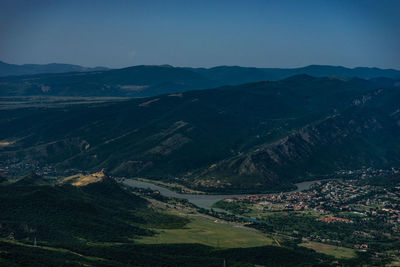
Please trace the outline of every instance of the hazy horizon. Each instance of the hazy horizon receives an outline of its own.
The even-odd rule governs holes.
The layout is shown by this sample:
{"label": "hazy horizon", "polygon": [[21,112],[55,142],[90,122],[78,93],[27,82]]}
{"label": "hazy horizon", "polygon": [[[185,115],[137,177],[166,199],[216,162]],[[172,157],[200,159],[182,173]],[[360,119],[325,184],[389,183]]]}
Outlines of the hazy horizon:
{"label": "hazy horizon", "polygon": [[400,54],[397,49],[400,45],[400,23],[397,12],[400,8],[400,1],[319,1],[311,0],[299,2],[295,1],[200,1],[112,1],[55,1],[45,0],[36,2],[21,0],[15,1],[1,1],[0,6],[0,60],[12,64],[36,64],[59,63],[80,65],[89,67],[100,66],[119,68],[137,65],[158,65],[167,64],[175,66],[195,67],[236,66],[274,68],[294,68],[312,65],[328,65],[350,67],[375,67],[387,69],[400,69]]}
{"label": "hazy horizon", "polygon": [[236,67],[249,68],[282,69],[291,69],[304,68],[312,66],[322,66],[337,67],[341,67],[350,69],[363,68],[376,68],[384,70],[393,70],[400,71],[400,69],[392,68],[381,68],[373,66],[356,66],[352,67],[340,65],[313,64],[306,65],[295,67],[289,67],[285,68],[279,67],[256,67],[252,66],[232,65],[218,65],[206,67],[198,66],[199,67],[187,66],[180,66],[172,65],[167,63],[163,64],[142,64],[119,67],[114,68],[104,65],[89,66],[76,64],[72,63],[60,62],[37,63],[23,63],[19,64],[7,62],[0,59],[0,63],[1,62],[8,64],[21,66],[26,65],[41,65],[60,64],[75,65],[83,67],[93,68],[98,67],[103,67],[111,69],[120,69],[139,66],[161,66],[168,65],[172,67],[183,68],[199,68],[210,69],[220,67]]}
{"label": "hazy horizon", "polygon": [[120,0],[111,2],[105,1],[35,1],[18,0],[16,1],[1,1],[0,6],[0,58],[7,63],[16,64],[35,64],[58,63],[75,64],[89,67],[102,66],[113,68],[121,68],[136,65],[156,65],[169,64],[174,66],[209,67],[224,65],[272,68],[293,68],[311,65],[324,65],[343,66],[353,68],[357,66],[400,69],[400,54],[397,49],[400,45],[400,23],[397,12],[400,8],[400,1],[319,1],[311,0],[299,2],[295,1],[220,1],[216,2],[210,1],[151,1],[145,2]]}

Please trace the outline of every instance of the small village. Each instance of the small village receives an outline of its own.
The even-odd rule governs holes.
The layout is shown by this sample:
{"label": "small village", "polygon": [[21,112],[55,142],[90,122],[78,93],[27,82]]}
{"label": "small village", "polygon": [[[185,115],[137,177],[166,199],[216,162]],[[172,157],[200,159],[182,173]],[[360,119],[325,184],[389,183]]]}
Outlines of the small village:
{"label": "small village", "polygon": [[[13,178],[22,176],[28,174],[26,173],[34,172],[39,175],[49,177],[55,177],[61,175],[56,170],[54,166],[48,164],[44,165],[40,164],[39,162],[34,160],[26,161],[21,161],[15,158],[13,159],[0,160],[0,174]],[[65,176],[64,172],[61,173]]]}
{"label": "small village", "polygon": [[[329,180],[327,181],[320,181],[311,186],[310,190],[300,192],[260,195],[249,195],[230,200],[240,202],[256,204],[258,208],[266,211],[289,210],[300,211],[313,211],[322,215],[316,220],[328,223],[353,223],[353,221],[345,217],[341,218],[340,214],[352,214],[364,218],[361,220],[366,221],[374,217],[378,217],[388,223],[398,226],[400,222],[400,184],[390,188],[386,188],[381,186],[359,185],[360,181],[356,180]],[[331,216],[331,214],[339,214],[336,216]]]}

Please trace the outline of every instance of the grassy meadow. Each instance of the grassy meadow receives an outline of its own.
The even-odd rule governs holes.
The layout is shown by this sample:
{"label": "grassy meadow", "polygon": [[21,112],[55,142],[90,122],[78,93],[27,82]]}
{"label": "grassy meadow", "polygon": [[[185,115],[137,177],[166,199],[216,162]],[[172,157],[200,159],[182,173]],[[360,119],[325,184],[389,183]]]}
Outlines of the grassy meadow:
{"label": "grassy meadow", "polygon": [[348,259],[356,257],[356,254],[354,249],[342,247],[338,247],[333,245],[331,245],[315,242],[307,242],[309,243],[304,243],[300,244],[300,246],[312,249],[316,251],[317,252],[332,256],[336,258],[344,259]]}
{"label": "grassy meadow", "polygon": [[191,221],[183,229],[154,229],[158,234],[141,238],[136,241],[143,244],[168,244],[195,243],[220,248],[242,248],[272,245],[276,243],[266,235],[252,229],[220,221],[220,220],[209,218],[202,215],[186,215]]}

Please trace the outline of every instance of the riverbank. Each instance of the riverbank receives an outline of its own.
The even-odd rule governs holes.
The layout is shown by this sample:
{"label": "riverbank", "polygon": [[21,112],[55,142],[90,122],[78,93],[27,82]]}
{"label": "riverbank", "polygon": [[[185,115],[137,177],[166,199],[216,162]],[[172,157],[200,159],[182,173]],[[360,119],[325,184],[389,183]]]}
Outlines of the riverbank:
{"label": "riverbank", "polygon": [[[159,191],[162,196],[173,198],[179,198],[188,200],[191,203],[201,208],[210,209],[212,208],[213,204],[221,200],[229,198],[235,198],[250,195],[248,194],[243,194],[221,195],[197,194],[184,194],[178,193],[169,189],[165,187],[154,184],[155,183],[146,182],[142,180],[126,179],[122,183],[128,186],[133,187],[155,190]],[[312,184],[313,184],[319,181],[308,181],[299,183],[295,184],[297,189],[288,192],[298,192],[306,190],[310,188]]]}

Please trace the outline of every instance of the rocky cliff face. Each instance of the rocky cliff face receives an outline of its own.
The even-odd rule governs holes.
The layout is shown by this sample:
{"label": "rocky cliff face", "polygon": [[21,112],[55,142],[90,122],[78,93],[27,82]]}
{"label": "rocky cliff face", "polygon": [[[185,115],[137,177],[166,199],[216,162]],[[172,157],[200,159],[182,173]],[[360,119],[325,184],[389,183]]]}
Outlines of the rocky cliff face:
{"label": "rocky cliff face", "polygon": [[298,129],[274,142],[264,144],[241,156],[226,159],[210,168],[199,173],[197,177],[208,177],[212,179],[227,177],[248,177],[241,181],[241,186],[252,186],[256,188],[264,184],[274,185],[298,179],[329,175],[338,170],[345,170],[358,169],[366,166],[370,167],[385,168],[400,165],[400,129],[398,120],[400,112],[398,108],[400,104],[391,103],[384,103],[390,99],[400,100],[399,90],[378,90],[354,100],[353,106],[340,113],[328,117],[318,122]]}

